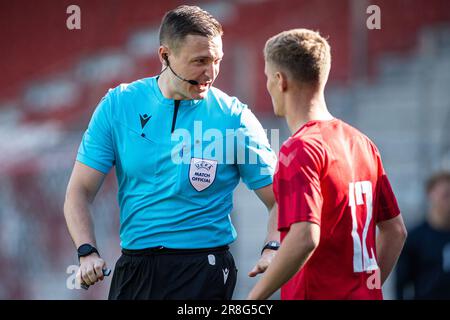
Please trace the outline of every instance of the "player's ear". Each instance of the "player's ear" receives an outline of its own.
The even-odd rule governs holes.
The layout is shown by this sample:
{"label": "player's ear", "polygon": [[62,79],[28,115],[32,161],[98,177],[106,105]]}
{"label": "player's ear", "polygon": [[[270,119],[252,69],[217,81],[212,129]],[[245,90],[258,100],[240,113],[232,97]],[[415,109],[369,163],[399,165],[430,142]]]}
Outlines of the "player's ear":
{"label": "player's ear", "polygon": [[287,77],[287,76],[285,73],[281,72],[276,72],[275,77],[276,75],[278,89],[282,92],[286,91],[288,86]]}

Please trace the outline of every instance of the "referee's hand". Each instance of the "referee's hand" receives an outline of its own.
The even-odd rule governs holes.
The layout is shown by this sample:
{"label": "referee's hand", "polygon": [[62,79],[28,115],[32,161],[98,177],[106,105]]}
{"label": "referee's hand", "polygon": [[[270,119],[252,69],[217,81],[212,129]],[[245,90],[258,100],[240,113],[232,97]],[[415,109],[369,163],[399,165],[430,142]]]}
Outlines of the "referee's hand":
{"label": "referee's hand", "polygon": [[253,268],[248,274],[249,277],[254,277],[258,274],[260,273],[264,273],[272,261],[275,256],[277,251],[269,249],[266,249],[260,258],[257,263]]}
{"label": "referee's hand", "polygon": [[76,280],[81,284],[86,284],[84,285],[90,286],[104,279],[103,269],[106,269],[106,263],[97,253],[92,253],[91,255],[84,257],[80,257],[80,267],[76,276]]}

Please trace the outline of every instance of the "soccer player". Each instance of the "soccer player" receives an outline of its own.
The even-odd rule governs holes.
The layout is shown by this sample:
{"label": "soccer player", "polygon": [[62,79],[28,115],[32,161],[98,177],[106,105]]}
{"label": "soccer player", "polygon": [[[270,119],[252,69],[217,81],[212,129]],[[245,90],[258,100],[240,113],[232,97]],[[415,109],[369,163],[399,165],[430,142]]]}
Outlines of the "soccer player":
{"label": "soccer player", "polygon": [[[450,171],[440,171],[432,175],[427,181],[426,188],[427,195],[429,202],[429,209],[426,220],[409,232],[409,236],[399,260],[396,275],[397,297],[400,299],[412,298],[421,300],[426,299],[450,299]],[[414,292],[413,296],[408,296],[405,291],[411,284]]]}
{"label": "soccer player", "polygon": [[98,253],[89,206],[111,168],[115,166],[119,189],[121,256],[116,264],[108,299],[231,299],[236,281],[237,269],[227,246],[236,239],[236,232],[231,222],[232,194],[240,179],[259,196],[270,212],[267,238],[263,253],[252,272],[259,273],[266,269],[279,245],[279,233],[276,227],[276,207],[272,185],[272,178],[276,163],[276,156],[270,147],[264,129],[246,105],[211,86],[218,75],[222,56],[222,28],[219,22],[207,12],[195,6],[181,6],[166,13],[160,26],[160,44],[158,55],[163,66],[160,75],[121,85],[109,91],[96,108],[79,148],[76,162],[68,185],[64,210],[69,231],[77,248],[80,261],[79,281],[91,285],[103,279],[102,269],[107,265]]}
{"label": "soccer player", "polygon": [[[260,280],[250,292],[248,299],[266,299],[281,286],[281,299],[382,299],[381,286],[395,265],[405,240],[406,230],[394,195],[383,167],[379,152],[374,144],[362,133],[329,113],[324,98],[324,91],[331,65],[330,47],[326,40],[317,33],[306,29],[295,29],[281,33],[267,40],[264,50],[268,92],[271,94],[275,115],[285,117],[292,136],[281,146],[278,164],[274,179],[274,190],[279,209],[278,227],[281,233],[282,244],[276,256]],[[376,226],[380,232],[376,236]]]}

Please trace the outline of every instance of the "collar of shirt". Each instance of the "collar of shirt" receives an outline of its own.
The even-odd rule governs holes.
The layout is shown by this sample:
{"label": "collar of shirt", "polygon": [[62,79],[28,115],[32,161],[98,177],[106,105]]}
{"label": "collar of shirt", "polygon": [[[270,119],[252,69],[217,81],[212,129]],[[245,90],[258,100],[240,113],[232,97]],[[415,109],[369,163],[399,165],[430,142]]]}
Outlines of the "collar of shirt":
{"label": "collar of shirt", "polygon": [[[174,106],[174,99],[165,98],[161,91],[157,82],[158,77],[153,77],[149,79],[152,82],[150,82],[153,92],[153,93],[156,98],[160,103],[165,105]],[[197,105],[203,100],[180,100],[180,107],[198,106]]]}

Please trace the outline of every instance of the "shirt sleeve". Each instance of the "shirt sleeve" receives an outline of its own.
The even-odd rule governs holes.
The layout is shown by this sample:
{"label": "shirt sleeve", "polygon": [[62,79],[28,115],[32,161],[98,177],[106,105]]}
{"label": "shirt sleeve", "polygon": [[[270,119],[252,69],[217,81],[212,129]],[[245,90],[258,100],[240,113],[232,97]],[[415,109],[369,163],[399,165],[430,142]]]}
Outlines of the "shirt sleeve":
{"label": "shirt sleeve", "polygon": [[376,223],[391,219],[395,217],[400,214],[400,210],[395,196],[390,183],[383,166],[380,154],[377,149],[376,151],[378,160],[378,179],[376,189],[376,203],[374,207],[375,212],[376,216]]}
{"label": "shirt sleeve", "polygon": [[93,114],[87,129],[84,134],[78,150],[77,161],[82,163],[105,174],[107,174],[114,164],[115,160],[115,156],[113,146],[111,126],[111,90],[107,95],[103,97]]}
{"label": "shirt sleeve", "polygon": [[321,221],[321,214],[323,202],[320,180],[324,161],[322,153],[317,147],[299,140],[294,148],[287,148],[283,146],[280,151],[279,158],[277,176],[278,205],[279,211],[278,223],[280,231],[288,229],[293,223],[302,222],[311,222],[320,225]]}
{"label": "shirt sleeve", "polygon": [[271,148],[267,138],[266,133],[260,123],[251,111],[246,107],[242,110],[240,126],[237,132],[236,138],[237,154],[237,163],[240,175],[243,181],[249,189],[253,190],[261,188],[272,183],[277,160],[276,155]]}

